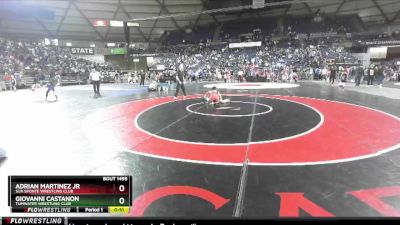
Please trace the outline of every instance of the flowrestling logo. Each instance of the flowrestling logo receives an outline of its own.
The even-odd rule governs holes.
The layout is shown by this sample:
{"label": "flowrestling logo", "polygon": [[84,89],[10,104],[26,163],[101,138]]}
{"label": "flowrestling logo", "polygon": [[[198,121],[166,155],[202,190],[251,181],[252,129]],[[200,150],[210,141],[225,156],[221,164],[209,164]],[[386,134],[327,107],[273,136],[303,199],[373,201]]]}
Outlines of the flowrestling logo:
{"label": "flowrestling logo", "polygon": [[59,217],[50,218],[40,217],[35,218],[29,217],[6,217],[8,218],[3,218],[3,224],[62,224],[64,223],[64,219]]}

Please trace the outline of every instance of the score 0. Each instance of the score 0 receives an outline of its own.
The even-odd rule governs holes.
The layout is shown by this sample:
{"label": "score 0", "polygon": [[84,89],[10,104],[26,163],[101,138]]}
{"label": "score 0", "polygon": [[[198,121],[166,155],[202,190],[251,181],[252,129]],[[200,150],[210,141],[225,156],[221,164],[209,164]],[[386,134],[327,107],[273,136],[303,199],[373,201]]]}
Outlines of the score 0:
{"label": "score 0", "polygon": [[[120,192],[124,192],[125,190],[125,186],[123,185],[119,185],[118,189]],[[122,206],[125,202],[125,198],[124,197],[120,197],[119,200],[119,202]]]}

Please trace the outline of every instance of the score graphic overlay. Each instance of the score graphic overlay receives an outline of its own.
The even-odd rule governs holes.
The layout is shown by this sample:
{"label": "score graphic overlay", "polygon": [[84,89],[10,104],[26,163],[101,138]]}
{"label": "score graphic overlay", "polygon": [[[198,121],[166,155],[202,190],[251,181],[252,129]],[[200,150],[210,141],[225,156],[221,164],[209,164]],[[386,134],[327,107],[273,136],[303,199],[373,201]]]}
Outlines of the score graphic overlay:
{"label": "score graphic overlay", "polygon": [[32,176],[9,176],[9,199],[8,206],[11,207],[11,212],[22,213],[129,213],[129,208],[132,204],[131,195],[131,185],[132,177],[130,176]]}

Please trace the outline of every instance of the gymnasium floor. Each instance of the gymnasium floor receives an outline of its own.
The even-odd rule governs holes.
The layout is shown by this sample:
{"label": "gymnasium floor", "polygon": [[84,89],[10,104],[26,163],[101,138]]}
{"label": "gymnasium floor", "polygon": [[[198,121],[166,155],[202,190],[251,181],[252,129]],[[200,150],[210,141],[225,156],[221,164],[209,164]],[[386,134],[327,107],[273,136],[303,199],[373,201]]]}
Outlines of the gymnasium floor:
{"label": "gymnasium floor", "polygon": [[94,99],[91,86],[70,86],[58,88],[59,102],[44,102],[44,89],[34,91],[0,92],[0,147],[7,152],[7,159],[0,163],[1,192],[0,197],[0,214],[4,216],[10,215],[6,203],[7,193],[6,180],[8,175],[133,175],[133,204],[130,216],[232,218],[230,217],[263,218],[291,216],[379,217],[384,216],[400,216],[400,151],[400,89],[390,88],[391,95],[380,94],[378,87],[356,89],[351,83],[345,89],[316,82],[300,82],[299,86],[279,88],[258,83],[234,84],[228,89],[220,89],[224,96],[231,99],[231,103],[217,108],[204,105],[200,97],[208,89],[203,87],[206,83],[186,85],[188,95],[186,99],[173,100],[171,89],[168,94],[148,93],[146,88],[127,84],[101,84],[102,97]]}

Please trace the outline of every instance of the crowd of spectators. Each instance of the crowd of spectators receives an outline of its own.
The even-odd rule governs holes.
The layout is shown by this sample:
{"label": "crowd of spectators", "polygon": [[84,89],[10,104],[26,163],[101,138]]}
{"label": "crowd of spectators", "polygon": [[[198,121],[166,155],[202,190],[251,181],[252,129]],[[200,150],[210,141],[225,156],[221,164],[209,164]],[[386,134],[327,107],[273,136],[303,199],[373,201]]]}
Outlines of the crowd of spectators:
{"label": "crowd of spectators", "polygon": [[215,45],[207,44],[185,45],[167,46],[152,52],[145,52],[150,54],[155,53],[159,55],[159,59],[158,63],[165,66],[166,70],[161,73],[150,73],[150,77],[174,77],[174,74],[179,65],[183,64],[185,68],[187,79],[191,81],[198,80],[225,80],[225,82],[238,81],[290,81],[301,79],[329,80],[332,71],[334,71],[336,81],[344,81],[355,80],[357,67],[361,66],[364,71],[363,77],[365,82],[371,79],[371,67],[372,67],[375,73],[372,78],[376,82],[380,83],[381,80],[395,80],[400,81],[400,59],[395,59],[388,61],[373,62],[367,65],[351,54],[341,44],[344,37],[326,37],[324,38],[310,38],[303,40],[292,38],[282,39],[279,41],[266,40],[261,47],[243,48],[230,48],[224,43]]}
{"label": "crowd of spectators", "polygon": [[[276,19],[268,19],[267,23],[263,20],[240,21],[226,22],[221,27],[219,38],[215,35],[209,34],[206,39],[200,35],[196,38],[197,31],[186,34],[182,31],[176,31],[182,35],[167,35],[167,46],[154,52],[158,53],[163,52],[160,63],[171,69],[163,75],[171,75],[180,63],[186,65],[187,76],[192,80],[199,79],[216,80],[220,79],[229,80],[233,79],[246,80],[242,77],[263,77],[269,80],[290,80],[291,75],[306,79],[328,79],[334,63],[341,73],[346,73],[350,77],[354,75],[355,65],[365,64],[364,70],[372,66],[359,61],[342,46],[341,42],[353,42],[354,46],[366,40],[389,40],[397,37],[393,35],[375,33],[361,32],[356,15],[348,15],[348,16],[318,19],[318,17],[293,18],[287,17],[282,22],[283,30],[278,30]],[[398,59],[390,61],[374,62],[374,65],[383,65],[381,69],[387,79],[398,80],[399,68]],[[241,41],[263,41],[262,47],[252,48],[232,49],[228,48],[226,42],[239,42]],[[213,30],[218,31],[217,26],[209,26]],[[175,43],[168,47],[168,43]],[[214,41],[210,42],[213,35]]]}
{"label": "crowd of spectators", "polygon": [[267,41],[261,47],[245,48],[230,48],[226,45],[209,46],[203,45],[196,45],[180,47],[175,46],[164,49],[164,55],[159,59],[161,64],[173,71],[180,64],[185,65],[188,77],[191,79],[202,79],[211,80],[224,79],[229,76],[232,79],[243,80],[247,77],[264,77],[270,80],[288,80],[291,74],[295,73],[299,76],[309,78],[313,78],[314,70],[326,68],[334,62],[348,65],[357,64],[358,60],[350,54],[342,47],[340,47],[337,40],[326,38],[321,38],[304,42],[282,41]]}
{"label": "crowd of spectators", "polygon": [[82,79],[87,78],[90,70],[95,67],[100,68],[107,69],[108,67],[95,62],[79,58],[71,53],[69,48],[54,46],[48,46],[40,42],[27,42],[4,39],[0,39],[0,79],[3,83],[8,84],[10,79],[15,79],[19,85],[22,80],[28,80],[30,84],[35,80],[42,83],[54,76],[60,77],[61,80],[63,76],[78,76]]}
{"label": "crowd of spectators", "polygon": [[[292,35],[278,40],[266,38],[262,41],[262,45],[258,47],[242,48],[231,48],[225,43],[214,44],[210,43],[187,45],[164,46],[158,49],[142,51],[136,54],[155,54],[159,64],[164,66],[165,70],[161,72],[156,70],[124,73],[120,71],[112,71],[111,67],[83,59],[72,54],[69,48],[46,45],[38,42],[23,42],[4,39],[0,39],[0,80],[7,84],[13,79],[17,81],[29,77],[41,83],[54,76],[61,80],[64,76],[78,76],[78,79],[87,78],[91,70],[95,68],[100,71],[104,82],[121,82],[126,75],[129,82],[135,83],[142,80],[141,76],[155,80],[173,78],[179,65],[184,65],[187,80],[224,80],[228,82],[235,80],[240,81],[291,81],[295,77],[299,79],[328,79],[334,65],[341,73],[345,73],[350,77],[354,74],[355,66],[360,65],[359,60],[352,55],[340,44],[343,40],[338,36],[301,39]],[[399,77],[399,60],[395,60],[382,62],[382,73],[389,78]]]}

